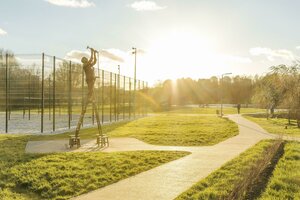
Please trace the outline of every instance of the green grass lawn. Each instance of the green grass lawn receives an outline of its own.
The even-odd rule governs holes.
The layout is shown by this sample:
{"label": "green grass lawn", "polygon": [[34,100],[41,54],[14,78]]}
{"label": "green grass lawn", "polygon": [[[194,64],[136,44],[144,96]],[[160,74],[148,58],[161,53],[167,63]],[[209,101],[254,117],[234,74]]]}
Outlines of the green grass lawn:
{"label": "green grass lawn", "polygon": [[[295,124],[293,125],[288,125],[287,122],[288,122],[287,119],[279,118],[271,118],[267,119],[262,117],[255,117],[255,115],[244,115],[244,117],[258,124],[262,127],[267,131],[274,134],[284,135],[293,136],[300,136],[300,130]],[[287,124],[287,129],[285,129],[285,127]]]}
{"label": "green grass lawn", "polygon": [[272,145],[273,141],[269,140],[265,140],[260,142],[253,147],[244,152],[237,157],[223,165],[222,167],[212,173],[207,177],[197,183],[188,190],[176,198],[178,200],[206,200],[227,199],[230,194],[234,189],[236,185],[242,180],[244,175],[254,164],[257,160],[262,158],[266,149]]}
{"label": "green grass lawn", "polygon": [[158,145],[190,146],[212,145],[220,142],[238,134],[238,126],[233,122],[225,118],[221,118],[214,116],[185,116],[173,114],[162,115],[138,119],[118,127],[108,133],[109,136],[116,137],[133,137],[148,143]]}
{"label": "green grass lawn", "polygon": [[[168,112],[170,113],[174,113],[189,114],[216,114],[216,110],[220,110],[220,107],[216,108],[200,108],[196,107],[198,108],[190,108],[176,109]],[[241,108],[240,112],[241,114],[252,113],[262,112],[266,112],[265,109],[253,108]],[[227,107],[223,108],[223,114],[237,114],[237,108],[230,107]]]}
{"label": "green grass lawn", "polygon": [[[161,114],[157,116],[141,118],[133,121],[127,121],[119,122],[108,125],[104,125],[102,131],[110,137],[131,137],[136,138],[151,144],[162,145],[189,146],[212,145],[234,136],[238,134],[238,128],[236,124],[226,118],[221,118],[214,116],[185,116],[174,114]],[[74,134],[74,132],[65,132],[67,133],[52,135],[44,135],[32,136],[30,140],[49,140],[68,139],[69,134]],[[88,128],[80,131],[80,139],[95,139],[95,137],[98,132],[96,128]]]}
{"label": "green grass lawn", "polygon": [[99,188],[111,184],[120,180],[150,169],[159,165],[179,158],[188,154],[187,152],[165,151],[144,151],[113,153],[92,152],[86,153],[32,154],[25,154],[24,151],[26,143],[30,138],[30,136],[13,135],[0,135],[0,199],[6,200],[11,199],[24,199],[28,200],[41,199],[65,199]]}
{"label": "green grass lawn", "polygon": [[274,200],[293,199],[300,199],[300,143],[294,142],[290,142],[285,145],[284,150],[284,155],[279,161],[276,167],[264,193],[262,195],[260,199],[264,200],[268,200],[270,199]]}

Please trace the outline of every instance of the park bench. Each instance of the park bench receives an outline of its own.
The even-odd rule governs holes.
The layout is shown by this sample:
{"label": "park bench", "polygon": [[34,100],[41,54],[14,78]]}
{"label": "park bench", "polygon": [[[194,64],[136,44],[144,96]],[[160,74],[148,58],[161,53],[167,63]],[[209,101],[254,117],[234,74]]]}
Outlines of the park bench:
{"label": "park bench", "polygon": [[76,145],[77,145],[78,149],[80,146],[80,137],[76,137],[75,135],[69,135],[69,144],[70,148],[71,148]]}
{"label": "park bench", "polygon": [[109,142],[108,137],[107,135],[99,134],[97,134],[97,144],[99,148],[99,146],[102,147],[108,146],[107,147],[109,146]]}

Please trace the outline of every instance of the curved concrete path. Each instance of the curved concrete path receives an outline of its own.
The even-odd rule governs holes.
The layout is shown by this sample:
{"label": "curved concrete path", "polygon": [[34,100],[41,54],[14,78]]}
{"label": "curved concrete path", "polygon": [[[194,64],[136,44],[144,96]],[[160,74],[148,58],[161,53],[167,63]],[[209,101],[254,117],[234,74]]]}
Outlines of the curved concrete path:
{"label": "curved concrete path", "polygon": [[99,189],[74,198],[74,199],[79,200],[137,200],[141,199],[146,200],[152,200],[156,199],[163,200],[171,200],[175,198],[180,194],[188,189],[194,184],[208,175],[213,171],[221,166],[261,140],[274,137],[274,135],[268,133],[258,125],[238,115],[229,115],[229,118],[238,124],[240,134],[213,146],[197,147],[172,147],[149,145],[134,139],[115,139],[109,148],[103,150],[108,152],[117,151],[153,150],[180,150],[193,152],[191,154],[180,159],[167,163],[155,168],[137,175]]}

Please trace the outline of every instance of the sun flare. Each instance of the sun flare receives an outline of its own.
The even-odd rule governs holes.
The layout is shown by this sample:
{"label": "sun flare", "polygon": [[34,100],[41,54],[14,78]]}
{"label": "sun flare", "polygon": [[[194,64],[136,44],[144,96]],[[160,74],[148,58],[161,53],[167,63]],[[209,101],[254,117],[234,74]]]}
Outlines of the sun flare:
{"label": "sun flare", "polygon": [[190,32],[182,32],[176,31],[155,40],[153,42],[149,48],[149,52],[154,53],[154,52],[159,55],[163,55],[167,57],[178,58],[182,58],[186,61],[187,60],[191,60],[191,57],[196,56],[202,54],[209,54],[213,52],[213,44],[211,43],[209,38],[205,38]]}
{"label": "sun flare", "polygon": [[158,71],[162,72],[168,72],[169,78],[174,78],[184,76],[189,76],[181,69],[187,67],[191,70],[199,72],[197,71],[205,69],[205,73],[209,74],[213,74],[213,70],[217,67],[223,67],[224,65],[223,60],[217,59],[221,56],[219,56],[216,51],[216,44],[209,37],[205,37],[198,34],[191,32],[175,31],[168,34],[162,36],[153,40],[147,49],[147,53],[144,58],[143,64],[149,68],[153,69],[154,65]]}

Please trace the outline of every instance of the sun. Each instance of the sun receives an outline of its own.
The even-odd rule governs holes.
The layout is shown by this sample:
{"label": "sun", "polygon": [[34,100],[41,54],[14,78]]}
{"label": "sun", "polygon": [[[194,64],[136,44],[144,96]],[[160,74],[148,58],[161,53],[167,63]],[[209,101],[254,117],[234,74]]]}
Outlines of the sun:
{"label": "sun", "polygon": [[152,40],[152,41],[147,49],[147,53],[144,58],[143,62],[143,66],[153,69],[152,74],[154,70],[159,71],[155,75],[159,77],[159,72],[166,74],[168,74],[168,78],[174,79],[179,77],[188,76],[194,71],[199,71],[205,69],[209,73],[214,73],[209,71],[211,66],[222,66],[221,60],[216,59],[215,44],[209,37],[205,37],[201,35],[191,31],[173,31],[161,36]]}
{"label": "sun", "polygon": [[158,62],[174,66],[174,64],[183,66],[190,65],[206,64],[211,63],[214,59],[214,47],[215,45],[210,38],[201,36],[201,35],[190,32],[179,31],[175,31],[154,40],[149,48],[149,52]]}

